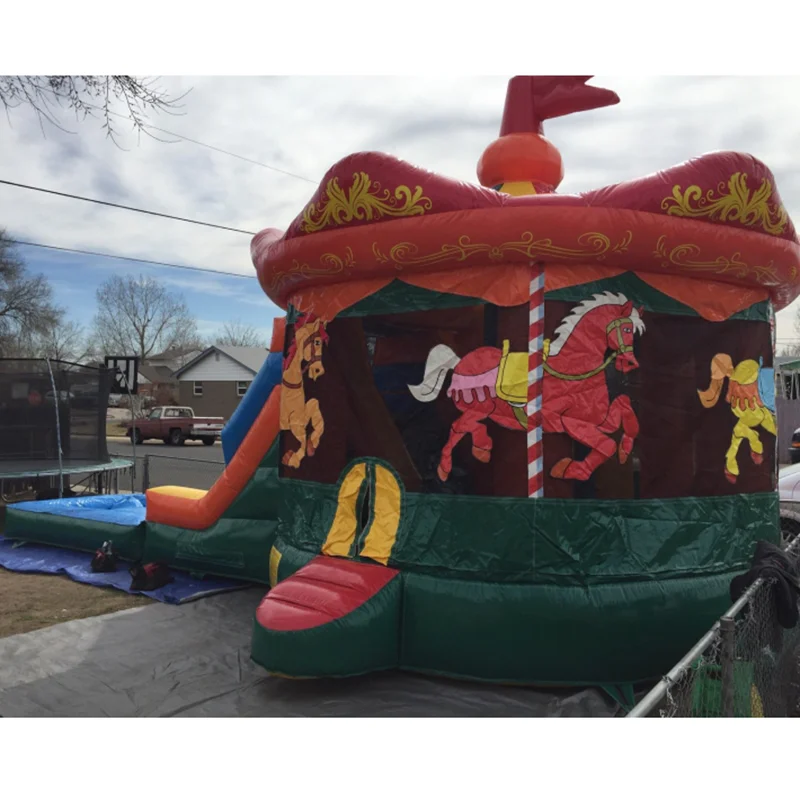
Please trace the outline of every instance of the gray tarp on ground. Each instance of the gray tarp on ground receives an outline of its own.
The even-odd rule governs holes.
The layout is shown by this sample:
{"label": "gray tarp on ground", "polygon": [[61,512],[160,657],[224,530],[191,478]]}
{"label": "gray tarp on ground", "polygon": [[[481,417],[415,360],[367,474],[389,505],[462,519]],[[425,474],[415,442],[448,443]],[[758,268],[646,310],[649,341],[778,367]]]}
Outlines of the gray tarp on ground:
{"label": "gray tarp on ground", "polygon": [[269,677],[249,660],[252,615],[264,591],[257,589],[216,596],[182,606],[154,605],[110,615],[64,623],[46,629],[0,640],[0,715],[7,717],[194,716],[224,717],[337,716],[528,716],[545,717],[614,716],[619,710],[600,690],[554,693],[530,689],[472,684],[398,673],[388,673],[337,681],[288,681]]}

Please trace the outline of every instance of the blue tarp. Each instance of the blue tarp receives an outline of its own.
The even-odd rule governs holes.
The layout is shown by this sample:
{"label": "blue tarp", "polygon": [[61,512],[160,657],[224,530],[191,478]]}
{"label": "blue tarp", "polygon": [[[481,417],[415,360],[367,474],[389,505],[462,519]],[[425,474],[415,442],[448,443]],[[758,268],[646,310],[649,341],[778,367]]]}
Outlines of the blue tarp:
{"label": "blue tarp", "polygon": [[270,353],[222,432],[221,437],[224,460],[227,465],[234,457],[242,441],[252,426],[268,399],[273,389],[280,384],[282,377],[282,353]]}
{"label": "blue tarp", "polygon": [[245,588],[247,584],[231,580],[218,578],[198,579],[184,572],[172,570],[173,582],[154,592],[130,592],[131,577],[128,571],[130,565],[119,561],[117,571],[113,573],[93,573],[90,568],[92,556],[85,554],[42,545],[26,544],[20,547],[14,547],[12,542],[0,536],[0,566],[13,572],[48,574],[63,574],[75,581],[104,588],[114,588],[133,594],[142,594],[160,602],[172,604],[179,604],[195,600],[205,596]]}
{"label": "blue tarp", "polygon": [[146,500],[144,494],[130,494],[126,495],[106,495],[86,497],[74,497],[58,499],[15,503],[10,508],[21,511],[56,515],[134,527],[145,520],[146,510]]}

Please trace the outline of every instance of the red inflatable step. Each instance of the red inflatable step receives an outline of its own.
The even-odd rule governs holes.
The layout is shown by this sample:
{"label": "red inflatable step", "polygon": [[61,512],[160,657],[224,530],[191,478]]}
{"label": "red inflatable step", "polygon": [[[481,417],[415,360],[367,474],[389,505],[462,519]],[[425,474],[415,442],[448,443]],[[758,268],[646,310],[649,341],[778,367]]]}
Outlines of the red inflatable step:
{"label": "red inflatable step", "polygon": [[358,562],[324,556],[318,556],[291,576],[274,587],[262,601],[256,612],[256,621],[265,629],[275,631],[295,631],[311,629],[344,617],[365,603],[382,589],[397,575],[398,571],[378,564]]}

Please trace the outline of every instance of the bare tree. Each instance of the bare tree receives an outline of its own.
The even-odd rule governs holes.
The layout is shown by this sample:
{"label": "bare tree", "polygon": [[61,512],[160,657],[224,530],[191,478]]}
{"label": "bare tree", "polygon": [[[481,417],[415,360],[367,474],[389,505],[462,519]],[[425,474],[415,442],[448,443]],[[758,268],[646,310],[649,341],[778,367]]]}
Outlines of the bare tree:
{"label": "bare tree", "polygon": [[141,275],[137,278],[132,276],[114,276],[105,281],[96,292],[98,310],[94,320],[94,336],[97,348],[107,355],[137,355],[143,361],[152,354],[169,350],[188,351],[198,340],[196,321],[180,295],[169,291],[164,285],[152,277]]}
{"label": "bare tree", "polygon": [[[185,95],[175,98],[159,88],[156,79],[140,78],[132,76],[0,76],[0,101],[8,114],[10,110],[25,105],[32,107],[37,114],[42,125],[46,122],[64,130],[54,115],[56,107],[72,109],[78,119],[101,116],[108,136],[114,140],[117,132],[112,116],[129,120],[137,132],[150,134],[147,129],[147,114],[153,111],[173,113],[180,107],[179,102]],[[124,107],[125,113],[113,112],[112,105],[117,101]]]}
{"label": "bare tree", "polygon": [[254,327],[239,320],[235,320],[225,323],[220,331],[218,331],[213,340],[214,345],[251,347],[266,347],[265,343]]}
{"label": "bare tree", "polygon": [[795,357],[800,356],[800,310],[799,308],[795,314],[794,325],[794,330],[798,341],[785,345],[781,348],[780,355],[783,356],[788,356]]}
{"label": "bare tree", "polygon": [[0,357],[34,357],[38,339],[47,335],[63,318],[63,310],[54,305],[51,285],[43,275],[31,275],[4,231],[0,230]]}
{"label": "bare tree", "polygon": [[86,359],[89,354],[89,349],[87,345],[83,328],[80,324],[73,321],[60,320],[52,328],[39,338],[37,348],[39,355],[56,360],[79,363]]}

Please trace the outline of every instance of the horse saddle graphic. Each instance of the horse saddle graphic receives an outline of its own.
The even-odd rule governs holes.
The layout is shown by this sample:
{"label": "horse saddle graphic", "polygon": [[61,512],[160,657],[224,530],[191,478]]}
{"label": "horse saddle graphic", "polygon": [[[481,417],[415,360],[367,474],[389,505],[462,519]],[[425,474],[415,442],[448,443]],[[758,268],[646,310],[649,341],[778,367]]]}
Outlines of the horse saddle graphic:
{"label": "horse saddle graphic", "polygon": [[527,403],[528,389],[528,354],[523,352],[510,352],[510,340],[504,340],[503,349],[497,376],[496,389],[497,396],[514,406],[524,407]]}

